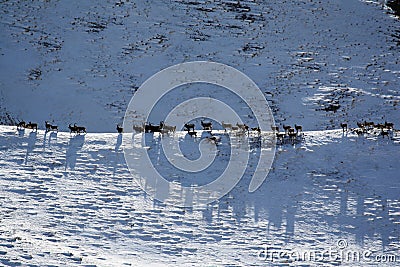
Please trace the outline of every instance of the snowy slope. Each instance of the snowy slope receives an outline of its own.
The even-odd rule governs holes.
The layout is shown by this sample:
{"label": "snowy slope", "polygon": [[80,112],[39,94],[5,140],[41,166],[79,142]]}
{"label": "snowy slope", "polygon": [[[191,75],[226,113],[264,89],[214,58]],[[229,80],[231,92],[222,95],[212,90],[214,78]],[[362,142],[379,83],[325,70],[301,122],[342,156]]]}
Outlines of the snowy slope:
{"label": "snowy slope", "polygon": [[[185,1],[181,0],[133,1],[21,1],[1,1],[0,23],[0,121],[6,123],[20,119],[38,122],[41,129],[45,120],[52,121],[62,129],[58,134],[32,133],[28,129],[21,135],[14,127],[0,126],[0,265],[13,266],[148,266],[152,265],[189,266],[303,266],[324,264],[328,266],[392,266],[396,263],[322,261],[318,262],[292,262],[282,258],[273,262],[261,259],[264,246],[287,252],[336,248],[340,239],[347,240],[349,249],[360,251],[370,250],[373,255],[397,255],[397,265],[400,261],[399,135],[390,140],[373,135],[359,137],[351,133],[343,136],[338,124],[346,120],[352,128],[357,121],[394,122],[397,129],[400,125],[399,100],[400,76],[399,21],[374,1],[339,0],[259,1],[240,1],[242,6],[235,9],[235,1]],[[259,85],[274,112],[277,125],[299,123],[305,128],[305,140],[300,144],[278,146],[273,168],[264,184],[254,193],[248,193],[249,176],[245,176],[226,197],[204,209],[179,209],[152,202],[135,182],[124,161],[121,137],[115,133],[115,124],[121,122],[129,100],[140,85],[154,73],[174,64],[193,60],[211,60],[227,64],[241,70]],[[86,125],[89,132],[86,136],[74,136],[65,131],[70,122]],[[339,105],[336,113],[329,109]],[[172,99],[169,104],[182,99]]]}
{"label": "snowy slope", "polygon": [[[266,245],[286,251],[305,250],[322,250],[335,246],[340,238],[347,240],[350,249],[370,249],[374,255],[399,255],[400,205],[398,175],[399,171],[398,156],[400,136],[394,136],[393,141],[372,136],[360,137],[350,134],[343,136],[341,130],[306,132],[304,141],[296,146],[288,145],[279,146],[273,169],[261,188],[251,195],[247,191],[249,178],[245,177],[229,194],[218,202],[203,209],[181,209],[152,202],[135,182],[128,172],[122,153],[121,138],[118,134],[91,134],[76,136],[61,132],[57,134],[31,133],[18,134],[14,127],[2,126],[0,130],[0,193],[1,213],[0,236],[0,262],[5,265],[21,264],[33,266],[65,265],[69,266],[84,265],[111,266],[186,265],[254,266],[273,263],[259,258],[259,254]],[[366,266],[365,262],[343,262],[344,266]],[[325,266],[336,266],[337,262],[324,259]],[[300,261],[290,265],[302,265]],[[280,260],[281,264],[285,265],[285,260]]]}

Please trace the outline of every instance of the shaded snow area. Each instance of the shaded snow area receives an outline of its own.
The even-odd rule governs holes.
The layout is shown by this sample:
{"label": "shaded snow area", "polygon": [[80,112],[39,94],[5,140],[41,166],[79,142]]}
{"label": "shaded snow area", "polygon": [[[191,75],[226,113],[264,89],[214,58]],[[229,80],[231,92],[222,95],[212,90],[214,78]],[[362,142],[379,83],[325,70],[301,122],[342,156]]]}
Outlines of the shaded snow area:
{"label": "shaded snow area", "polygon": [[[276,158],[268,178],[256,192],[248,193],[249,178],[245,176],[233,190],[219,201],[204,208],[186,209],[167,206],[149,199],[131,176],[124,162],[122,136],[115,133],[103,134],[72,135],[68,133],[16,132],[15,127],[1,126],[0,131],[0,215],[0,263],[7,266],[21,265],[28,266],[147,266],[151,264],[166,266],[184,265],[219,266],[274,266],[313,265],[376,266],[375,257],[396,255],[399,262],[400,194],[398,157],[400,145],[400,137],[393,133],[392,139],[378,137],[372,134],[361,137],[351,133],[343,134],[341,130],[305,132],[302,143],[278,145]],[[263,251],[278,253],[322,252],[332,248],[338,250],[338,242],[348,242],[342,252],[370,253],[368,259],[358,261],[325,256],[322,260],[298,261],[291,258],[266,255]],[[184,133],[164,137],[166,141],[178,138],[181,145],[188,147],[193,139],[181,138]],[[261,145],[251,147],[253,154],[261,149]],[[156,134],[151,149],[157,149]],[[389,262],[378,266],[392,266],[397,263]],[[224,155],[224,145],[219,145],[219,151]]]}
{"label": "shaded snow area", "polygon": [[[23,1],[0,1],[0,189],[0,266],[400,266],[400,113],[398,109],[400,100],[400,20],[380,1],[339,0],[217,1],[160,0],[152,1]],[[301,124],[305,132],[293,142],[278,142],[273,167],[263,184],[253,193],[248,192],[253,161],[265,146],[265,141],[272,132],[262,132],[260,138],[254,133],[232,137],[230,145],[239,145],[250,139],[250,147],[241,147],[250,157],[249,170],[229,193],[219,200],[203,207],[180,208],[155,201],[136,183],[144,178],[129,172],[124,156],[122,136],[116,133],[116,124],[122,122],[128,103],[142,83],[159,71],[172,65],[196,60],[213,61],[232,66],[250,77],[260,88],[270,106],[277,126]],[[182,86],[164,97],[153,110],[151,123],[158,123],[166,112],[193,96],[217,98],[233,108],[252,127],[256,127],[254,119],[239,97],[216,86],[200,84]],[[187,136],[180,128],[176,133],[168,135],[145,134],[152,161],[158,164],[161,139],[165,145],[179,144],[188,159],[197,159],[201,134],[196,138]],[[217,152],[217,160],[224,163],[242,164],[236,157],[228,158],[230,151],[224,131],[219,125],[214,132],[221,137],[221,143],[204,146]],[[382,136],[377,129],[356,134],[357,121],[392,122],[395,129]],[[39,131],[19,131],[12,125],[21,120],[39,123]],[[69,134],[69,123],[87,126],[88,134]],[[44,120],[59,125],[59,132],[44,132]],[[189,184],[210,182],[211,176],[203,177],[193,176]],[[160,168],[176,183],[174,169]],[[340,123],[348,122],[348,131],[342,131]]]}

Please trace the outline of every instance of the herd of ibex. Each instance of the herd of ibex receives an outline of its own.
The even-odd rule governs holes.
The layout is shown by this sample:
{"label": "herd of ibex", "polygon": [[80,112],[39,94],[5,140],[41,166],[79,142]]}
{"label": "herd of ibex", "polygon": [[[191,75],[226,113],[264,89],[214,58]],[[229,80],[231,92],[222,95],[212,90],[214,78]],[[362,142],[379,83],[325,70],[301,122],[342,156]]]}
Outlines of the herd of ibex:
{"label": "herd of ibex", "polygon": [[[395,131],[393,123],[385,121],[384,123],[375,123],[371,121],[365,121],[363,122],[357,122],[357,128],[348,128],[348,123],[339,123],[344,133],[350,131],[360,136],[373,133],[377,133],[384,138],[386,137],[390,138],[391,134]],[[304,136],[302,126],[296,124],[292,127],[284,124],[282,126],[284,132],[279,132],[279,126],[271,126],[271,130],[275,135],[280,144],[288,142],[294,143]],[[153,133],[157,132],[163,134],[174,133],[176,130],[176,126],[169,126],[162,121],[157,125],[149,123],[144,123],[141,125],[133,125],[133,130],[136,132]],[[260,127],[252,128],[245,124],[235,123],[237,124],[226,123],[222,121],[221,125],[225,132],[229,131],[238,135],[251,133],[250,131],[258,133],[260,136],[261,132]],[[38,124],[30,122],[20,121],[17,125],[17,130],[30,129],[34,131],[38,131]],[[86,127],[68,124],[68,128],[71,133],[81,134],[82,133],[86,133]],[[192,137],[196,137],[197,133],[195,130],[195,123],[187,123],[183,125],[186,132]],[[211,132],[213,128],[212,122],[201,120],[201,124],[203,131],[207,131]],[[45,121],[45,126],[46,132],[53,131],[58,132],[58,126],[50,124],[48,121]],[[118,124],[116,129],[118,133],[123,133],[123,127]]]}
{"label": "herd of ibex", "polygon": [[[25,129],[31,129],[35,131],[39,130],[38,129],[38,124],[36,123],[31,123],[33,122],[26,123],[25,121],[21,121],[16,125],[18,131],[22,131]],[[82,133],[86,133],[86,127],[80,126],[75,125],[77,124],[72,125],[70,123],[68,127],[70,131],[70,133],[74,133],[78,134]],[[48,121],[45,121],[45,127],[46,133],[51,131],[54,132],[58,132],[58,127],[59,126],[50,124]]]}
{"label": "herd of ibex", "polygon": [[276,137],[280,144],[283,144],[289,141],[293,144],[301,138],[303,137],[303,127],[300,125],[295,124],[294,128],[288,125],[283,124],[284,133],[279,132],[279,127],[277,126],[271,126],[272,131],[276,134]]}
{"label": "herd of ibex", "polygon": [[[302,133],[302,126],[296,124],[294,128],[290,126],[283,125],[285,132],[280,134],[278,126],[271,126],[272,131],[276,136],[278,140],[282,144],[289,140],[293,143],[297,141],[299,137],[303,136]],[[238,136],[248,134],[248,135],[252,132],[261,135],[261,129],[258,127],[251,128],[247,125],[238,123],[234,124],[230,123],[226,123],[222,120],[221,125],[225,133],[229,131],[229,132]],[[163,121],[158,125],[153,125],[149,123],[144,124],[142,126],[134,125],[132,129],[136,132],[155,132],[166,133],[175,132],[176,126],[166,126]],[[184,123],[184,130],[192,137],[197,137],[196,126],[194,123]],[[207,121],[201,120],[201,126],[203,131],[207,131],[211,133],[213,128],[212,121]],[[211,135],[210,140],[216,143],[218,142],[217,136]]]}
{"label": "herd of ibex", "polygon": [[390,135],[395,131],[394,127],[394,123],[385,121],[384,123],[375,123],[372,121],[365,121],[363,122],[357,122],[357,128],[348,128],[348,124],[346,123],[341,123],[340,125],[343,131],[343,133],[348,131],[349,130],[354,133],[355,133],[359,136],[362,136],[366,134],[372,134],[376,133],[383,138],[388,137],[388,139],[390,139]]}
{"label": "herd of ibex", "polygon": [[[27,129],[31,129],[37,131],[38,129],[38,124],[36,123],[31,123],[33,122],[26,123],[25,121],[21,121],[15,126],[17,126],[17,130],[21,131],[22,130]],[[51,131],[57,131],[58,133],[58,126],[52,125],[45,121],[45,124],[46,132]]]}

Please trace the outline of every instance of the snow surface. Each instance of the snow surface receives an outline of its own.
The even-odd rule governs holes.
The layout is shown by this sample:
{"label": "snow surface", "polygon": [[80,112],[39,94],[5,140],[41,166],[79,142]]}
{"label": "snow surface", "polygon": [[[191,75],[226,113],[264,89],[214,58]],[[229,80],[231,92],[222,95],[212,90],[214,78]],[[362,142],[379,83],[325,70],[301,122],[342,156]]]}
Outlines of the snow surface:
{"label": "snow surface", "polygon": [[[341,130],[306,132],[301,144],[279,146],[273,168],[263,186],[252,194],[247,193],[249,177],[244,177],[232,191],[218,202],[203,208],[191,209],[177,208],[151,201],[132,178],[125,164],[121,144],[122,137],[116,133],[102,134],[91,133],[76,136],[64,132],[46,134],[42,131],[19,133],[13,127],[3,125],[0,129],[0,193],[1,213],[0,236],[0,262],[5,265],[23,264],[33,266],[65,265],[72,266],[78,265],[119,266],[127,265],[144,266],[151,264],[172,265],[194,265],[255,266],[273,263],[260,260],[257,254],[267,245],[286,251],[303,250],[324,250],[334,246],[339,239],[346,239],[350,248],[360,250],[370,249],[375,254],[399,255],[400,205],[398,175],[399,171],[398,160],[400,136],[395,136],[390,140],[375,136],[361,137],[351,134],[343,135]],[[272,265],[301,265],[305,263],[281,260]],[[325,266],[336,266],[337,262],[324,261]],[[358,262],[350,262],[349,266],[357,266]],[[170,138],[180,138],[178,133]],[[182,138],[181,143],[190,142]],[[152,149],[158,149],[155,142]],[[223,153],[223,145],[218,148]],[[358,266],[365,266],[365,261]]]}
{"label": "snow surface", "polygon": [[[3,122],[21,119],[38,122],[40,127],[46,119],[60,125],[59,134],[27,131],[22,134],[7,125],[0,128],[0,265],[13,266],[136,266],[167,265],[236,266],[306,266],[313,265],[338,266],[393,266],[397,263],[323,261],[317,262],[264,261],[258,257],[266,245],[280,251],[324,250],[336,246],[339,239],[347,240],[350,248],[358,251],[371,250],[373,255],[394,254],[400,263],[400,195],[399,136],[394,133],[390,140],[374,135],[361,137],[338,130],[340,122],[347,121],[352,128],[356,121],[394,122],[398,129],[400,122],[399,21],[374,1],[339,0],[259,1],[241,1],[242,7],[237,10],[231,6],[237,1],[159,1],[2,1],[0,12],[0,111]],[[194,60],[210,60],[227,64],[242,71],[258,84],[272,108],[277,124],[301,124],[305,130],[305,140],[299,144],[278,146],[273,168],[264,184],[254,193],[247,193],[250,176],[245,176],[231,192],[218,202],[201,209],[180,209],[153,202],[136,183],[125,164],[119,135],[115,133],[115,124],[122,122],[126,106],[137,88],[153,74],[170,65]],[[65,131],[70,122],[87,126],[89,134],[75,137]],[[330,105],[341,105],[336,112],[329,111]]]}

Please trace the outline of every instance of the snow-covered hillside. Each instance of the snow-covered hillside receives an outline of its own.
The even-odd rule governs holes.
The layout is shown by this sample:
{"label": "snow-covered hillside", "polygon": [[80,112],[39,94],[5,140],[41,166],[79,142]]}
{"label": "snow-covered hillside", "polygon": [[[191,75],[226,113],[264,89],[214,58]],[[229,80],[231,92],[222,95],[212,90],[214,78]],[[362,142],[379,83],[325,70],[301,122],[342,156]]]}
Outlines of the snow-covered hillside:
{"label": "snow-covered hillside", "polygon": [[[24,1],[3,1],[1,11],[0,81],[2,112],[7,112],[15,120],[35,121],[41,123],[45,120],[53,121],[65,129],[70,122],[85,124],[91,132],[113,132],[117,122],[121,122],[128,102],[137,88],[149,77],[164,68],[178,63],[196,60],[210,60],[227,64],[244,72],[260,86],[273,108],[278,122],[285,120],[289,123],[297,122],[313,130],[332,127],[339,120],[357,121],[362,119],[400,121],[397,105],[399,101],[399,21],[373,2],[327,0],[323,1],[240,1],[240,6],[235,5],[236,1],[110,1],[95,3],[88,1],[38,1],[33,3]],[[334,114],[323,110],[337,104],[342,107]]]}
{"label": "snow-covered hillside", "polygon": [[[399,132],[392,134],[391,139],[373,134],[358,136],[352,132],[342,133],[340,122],[347,122],[352,129],[358,121],[392,122],[400,129],[399,95],[400,81],[400,20],[392,15],[376,1],[341,0],[257,1],[196,1],[178,0],[136,1],[29,1],[0,1],[0,123],[10,124],[20,120],[38,122],[39,132],[17,132],[16,127],[0,126],[0,265],[11,266],[239,266],[392,266],[400,263],[400,199]],[[262,90],[273,111],[277,125],[301,123],[305,131],[304,140],[296,145],[278,145],[272,170],[260,188],[253,193],[247,192],[251,176],[246,174],[234,189],[219,201],[202,208],[186,209],[168,206],[152,200],[134,181],[141,178],[129,173],[123,154],[122,136],[114,132],[116,124],[121,123],[129,101],[140,85],[153,74],[171,65],[194,60],[211,60],[235,67],[253,79]],[[370,253],[368,259],[347,261],[326,257],[320,260],[295,261],[287,255],[294,252],[323,252],[331,248],[349,252]],[[179,132],[163,140],[178,140],[183,147],[195,146],[197,142]],[[88,135],[77,135],[67,132],[68,123],[76,123],[87,126]],[[43,129],[45,119],[60,126],[60,132],[46,134]],[[232,105],[236,100],[223,92],[211,91]],[[266,250],[287,253],[285,257],[267,258]],[[250,147],[252,153],[258,153],[262,146],[257,143]],[[167,105],[177,104],[181,99],[165,99]],[[218,150],[225,155],[224,146],[218,146]],[[396,263],[387,258],[394,255]],[[158,149],[156,140],[151,148]]]}

